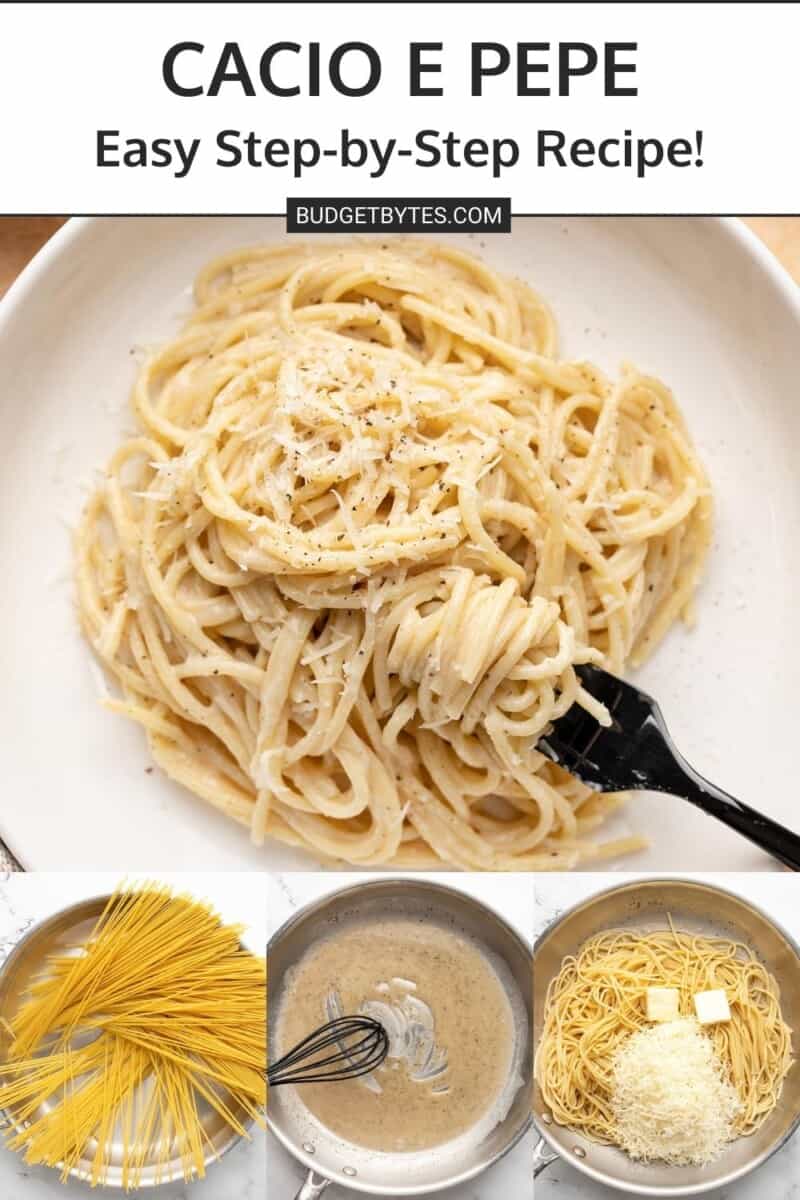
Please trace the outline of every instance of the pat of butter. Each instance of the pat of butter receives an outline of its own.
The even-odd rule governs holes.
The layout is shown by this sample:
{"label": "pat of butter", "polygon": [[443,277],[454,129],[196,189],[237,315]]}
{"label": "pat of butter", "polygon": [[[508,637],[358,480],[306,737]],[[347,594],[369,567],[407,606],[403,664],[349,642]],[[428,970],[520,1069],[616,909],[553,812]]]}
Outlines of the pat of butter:
{"label": "pat of butter", "polygon": [[694,1005],[697,1018],[701,1025],[730,1022],[730,1010],[725,991],[721,990],[709,990],[694,995]]}
{"label": "pat of butter", "polygon": [[648,987],[646,994],[646,1016],[649,1021],[658,1022],[669,1022],[678,1019],[679,1013],[679,993],[677,989],[668,988]]}

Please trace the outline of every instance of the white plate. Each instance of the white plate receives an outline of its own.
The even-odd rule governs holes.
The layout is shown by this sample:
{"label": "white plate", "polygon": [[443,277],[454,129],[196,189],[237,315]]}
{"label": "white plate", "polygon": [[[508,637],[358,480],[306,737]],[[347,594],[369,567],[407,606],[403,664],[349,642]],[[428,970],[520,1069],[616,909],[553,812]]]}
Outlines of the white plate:
{"label": "white plate", "polygon": [[[0,832],[25,866],[38,869],[289,868],[312,865],[311,859],[273,845],[257,851],[241,830],[153,770],[141,730],[98,706],[98,673],[77,629],[73,608],[70,534],[89,484],[131,422],[126,405],[135,365],[132,349],[170,335],[190,304],[189,282],[205,260],[236,245],[283,237],[283,220],[260,218],[120,218],[71,221],[33,262],[0,306],[0,682],[3,793]],[[715,545],[694,633],[674,632],[639,678],[659,698],[678,743],[695,767],[741,798],[800,828],[795,792],[800,647],[795,614],[800,565],[800,405],[797,391],[800,308],[795,286],[739,222],[696,218],[516,219],[513,234],[459,240],[484,254],[491,264],[529,279],[556,309],[566,353],[614,369],[624,357],[667,380],[679,398],[713,480],[718,509]],[[631,869],[760,869],[772,864],[749,844],[676,799],[642,795],[614,827],[641,830],[653,838],[652,850],[615,865]]]}

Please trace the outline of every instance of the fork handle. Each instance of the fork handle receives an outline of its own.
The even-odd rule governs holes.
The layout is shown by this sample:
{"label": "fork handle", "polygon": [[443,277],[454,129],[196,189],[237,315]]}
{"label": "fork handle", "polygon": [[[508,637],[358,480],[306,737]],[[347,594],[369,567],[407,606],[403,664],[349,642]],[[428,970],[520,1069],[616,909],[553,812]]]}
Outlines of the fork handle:
{"label": "fork handle", "polygon": [[660,788],[673,794],[682,797],[742,835],[793,871],[800,871],[800,837],[789,829],[730,795],[707,780],[677,754],[675,764],[675,779],[665,779]]}

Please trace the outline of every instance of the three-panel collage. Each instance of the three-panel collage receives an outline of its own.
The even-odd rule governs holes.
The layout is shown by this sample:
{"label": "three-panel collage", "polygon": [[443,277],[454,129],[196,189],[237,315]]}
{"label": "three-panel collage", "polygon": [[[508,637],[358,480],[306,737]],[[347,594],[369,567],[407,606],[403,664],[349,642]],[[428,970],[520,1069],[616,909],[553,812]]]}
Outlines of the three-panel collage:
{"label": "three-panel collage", "polygon": [[514,217],[510,233],[290,235],[283,216],[0,218],[0,454],[3,803],[0,809],[0,1196],[5,1200],[147,1194],[158,1200],[344,1200],[374,1197],[462,1200],[605,1200],[621,1195],[791,1200],[800,1166],[800,821],[795,800],[800,552],[798,349],[800,342],[800,217]]}

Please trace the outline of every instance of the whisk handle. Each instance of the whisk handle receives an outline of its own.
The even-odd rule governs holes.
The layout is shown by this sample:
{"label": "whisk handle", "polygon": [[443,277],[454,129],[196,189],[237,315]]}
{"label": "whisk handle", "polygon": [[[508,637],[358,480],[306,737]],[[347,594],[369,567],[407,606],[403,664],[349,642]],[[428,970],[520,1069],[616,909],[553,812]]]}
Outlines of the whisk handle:
{"label": "whisk handle", "polygon": [[315,1176],[315,1172],[311,1169],[304,1183],[297,1194],[294,1200],[317,1200],[327,1188],[330,1184],[330,1180]]}

